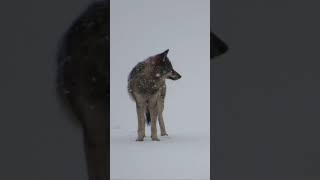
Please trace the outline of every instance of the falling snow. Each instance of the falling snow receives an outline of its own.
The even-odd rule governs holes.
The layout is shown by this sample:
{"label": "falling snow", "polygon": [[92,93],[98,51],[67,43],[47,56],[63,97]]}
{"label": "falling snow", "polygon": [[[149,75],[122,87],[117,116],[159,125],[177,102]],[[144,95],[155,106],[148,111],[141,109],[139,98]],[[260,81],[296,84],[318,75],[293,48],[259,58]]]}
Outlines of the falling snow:
{"label": "falling snow", "polygon": [[[210,15],[209,1],[190,1],[183,3],[176,1],[170,1],[170,8],[165,8],[169,5],[162,2],[154,1],[147,3],[141,0],[133,1],[127,1],[131,6],[123,6],[122,2],[115,1],[111,4],[114,13],[111,17],[111,22],[118,22],[111,25],[111,44],[116,44],[116,48],[111,49],[110,59],[111,63],[110,75],[110,124],[111,128],[110,147],[110,180],[126,180],[130,179],[141,180],[160,180],[179,179],[209,180],[210,170],[210,133],[209,129],[210,117],[210,100],[209,96],[210,91],[209,50],[206,36],[203,32],[203,28],[207,28],[208,22],[206,17]],[[135,64],[140,58],[162,50],[170,48],[169,55],[176,71],[180,73],[183,77],[181,81],[167,81],[167,96],[164,109],[164,120],[169,136],[160,136],[160,130],[158,125],[159,142],[152,142],[150,128],[146,128],[146,137],[144,142],[136,142],[137,134],[137,114],[135,104],[127,96],[126,87],[131,83],[135,93],[138,85],[141,87],[149,83],[153,83],[151,79],[159,79],[156,74],[166,74],[161,70],[149,74],[140,82],[131,79],[139,73],[140,78],[144,72],[143,66],[137,68],[129,75],[128,82],[124,81]],[[193,22],[185,24],[185,19],[196,9],[201,9],[201,12],[192,14]],[[179,33],[166,33],[173,29],[181,29],[182,24],[185,29]],[[150,32],[150,23],[140,23],[149,21],[162,23],[153,23],[154,27]],[[162,9],[166,9],[166,14],[175,18],[164,18]],[[132,16],[123,16],[124,12],[129,13],[133,11]],[[193,43],[184,43],[187,37]],[[150,59],[145,62],[152,66],[152,60]],[[165,87],[162,83],[157,88]]]}

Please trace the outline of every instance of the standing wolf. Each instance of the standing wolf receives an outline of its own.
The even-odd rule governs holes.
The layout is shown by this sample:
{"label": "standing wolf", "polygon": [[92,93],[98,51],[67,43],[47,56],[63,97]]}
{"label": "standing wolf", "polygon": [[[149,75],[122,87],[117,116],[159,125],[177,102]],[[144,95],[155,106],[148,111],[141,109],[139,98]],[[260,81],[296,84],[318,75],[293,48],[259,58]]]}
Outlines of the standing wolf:
{"label": "standing wolf", "polygon": [[164,108],[164,100],[166,93],[166,86],[165,81],[166,79],[177,80],[181,78],[181,75],[174,70],[170,61],[167,55],[169,51],[168,49],[162,53],[150,57],[144,61],[137,64],[132,70],[129,75],[128,82],[128,90],[129,94],[136,103],[137,112],[138,118],[138,134],[137,141],[143,141],[145,134],[145,123],[149,124],[151,121],[151,137],[153,141],[159,141],[157,134],[157,119],[159,119],[159,124],[162,136],[167,135],[164,122],[162,113]]}
{"label": "standing wolf", "polygon": [[100,1],[92,3],[86,10],[72,25],[65,34],[60,45],[57,60],[58,58],[57,92],[62,103],[72,114],[71,115],[76,118],[83,128],[85,149],[87,161],[89,180],[107,180],[107,140],[106,135],[109,113],[108,99],[109,95],[109,63],[107,63],[109,55],[109,1]]}

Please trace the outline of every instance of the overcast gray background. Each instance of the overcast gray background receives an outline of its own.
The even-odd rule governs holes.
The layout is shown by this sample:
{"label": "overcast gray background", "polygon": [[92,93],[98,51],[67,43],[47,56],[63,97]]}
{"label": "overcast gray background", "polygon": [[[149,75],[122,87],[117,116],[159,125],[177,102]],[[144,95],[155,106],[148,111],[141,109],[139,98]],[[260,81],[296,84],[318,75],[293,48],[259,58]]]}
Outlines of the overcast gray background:
{"label": "overcast gray background", "polygon": [[[143,180],[160,179],[197,179],[208,180],[210,176],[210,80],[210,7],[209,0],[111,0],[111,52],[110,61],[111,65],[110,74],[110,108],[111,138],[110,142],[111,170],[111,178],[120,180],[125,179],[139,179]],[[150,138],[150,127],[146,128],[146,137],[144,142],[136,142],[137,133],[137,120],[136,105],[129,97],[127,90],[127,76],[137,63],[166,50],[170,49],[168,56],[172,63],[175,70],[181,74],[182,78],[176,81],[167,80],[167,90],[164,113],[164,119],[169,137],[159,137],[161,142],[152,142]],[[158,135],[161,132],[158,127]]]}
{"label": "overcast gray background", "polygon": [[210,13],[209,0],[203,0],[199,1],[191,0],[163,0],[159,1],[141,0],[134,1],[128,0],[113,0],[111,3],[111,57],[110,82],[111,104],[110,111],[111,127],[132,130],[136,130],[137,124],[137,117],[134,103],[129,97],[127,90],[127,79],[128,75],[134,66],[139,62],[144,60],[149,57],[169,49],[168,56],[172,63],[175,70],[181,74],[182,78],[177,81],[167,80],[167,92],[165,115],[168,119],[166,122],[170,132],[170,127],[179,127],[183,122],[183,129],[188,129],[204,131],[209,131],[210,99],[210,69],[209,55],[210,44],[209,33]]}
{"label": "overcast gray background", "polygon": [[58,105],[54,95],[54,84],[56,60],[54,59],[57,44],[63,33],[70,25],[73,20],[88,6],[89,0],[62,0],[48,1],[32,0],[30,1],[1,1],[0,6],[0,19],[1,23],[0,44],[1,49],[0,54],[0,79],[1,83],[0,94],[0,175],[0,179],[5,180],[16,180],[20,179],[35,180],[86,180],[86,170],[82,145],[82,137],[81,130],[74,126],[64,115]]}
{"label": "overcast gray background", "polygon": [[[228,54],[222,58],[225,64],[210,66],[214,73],[212,99],[213,115],[217,124],[217,143],[216,156],[216,179],[221,180],[237,179],[308,180],[319,179],[320,160],[319,149],[319,90],[319,35],[318,18],[320,14],[317,1],[259,0],[214,0],[212,12],[215,32],[219,35],[231,46]],[[1,35],[0,69],[1,77],[0,150],[0,179],[12,180],[21,179],[44,180],[71,179],[84,180],[85,176],[82,148],[81,131],[73,126],[61,113],[52,94],[55,61],[53,57],[54,48],[62,33],[87,5],[88,0],[48,1],[34,0],[30,1],[1,1],[0,5]]]}
{"label": "overcast gray background", "polygon": [[320,133],[319,129],[320,123],[320,78],[319,29],[320,4],[315,1],[261,0],[214,0],[211,7],[213,29],[230,47],[230,51],[220,59],[224,64],[211,64],[212,75],[211,80],[212,90],[212,115],[216,124],[216,150],[211,152],[215,157],[216,172],[214,176],[216,180],[301,180],[315,180],[320,178],[320,145],[319,141]]}

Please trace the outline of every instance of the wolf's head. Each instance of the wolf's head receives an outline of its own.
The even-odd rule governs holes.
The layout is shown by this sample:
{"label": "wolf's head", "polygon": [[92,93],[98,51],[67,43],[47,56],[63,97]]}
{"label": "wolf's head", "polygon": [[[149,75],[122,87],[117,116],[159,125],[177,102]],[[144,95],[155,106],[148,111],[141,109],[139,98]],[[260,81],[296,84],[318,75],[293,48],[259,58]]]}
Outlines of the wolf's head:
{"label": "wolf's head", "polygon": [[173,67],[167,55],[169,51],[169,49],[167,49],[167,50],[157,55],[156,56],[156,60],[155,58],[156,64],[156,76],[160,78],[170,79],[173,80],[177,80],[181,78],[181,75],[173,69]]}

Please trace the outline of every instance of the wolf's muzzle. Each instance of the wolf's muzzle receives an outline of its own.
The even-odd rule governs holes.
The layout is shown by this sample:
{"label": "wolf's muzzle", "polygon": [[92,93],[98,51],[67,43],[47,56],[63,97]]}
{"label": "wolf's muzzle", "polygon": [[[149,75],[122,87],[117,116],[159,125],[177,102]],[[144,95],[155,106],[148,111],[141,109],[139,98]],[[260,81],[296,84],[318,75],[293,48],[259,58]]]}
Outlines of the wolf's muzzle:
{"label": "wolf's muzzle", "polygon": [[177,80],[181,78],[181,75],[175,71],[173,69],[172,72],[170,76],[168,78],[172,80]]}
{"label": "wolf's muzzle", "polygon": [[229,48],[228,47],[223,41],[214,34],[210,34],[210,58],[214,58],[223,54],[227,52]]}

